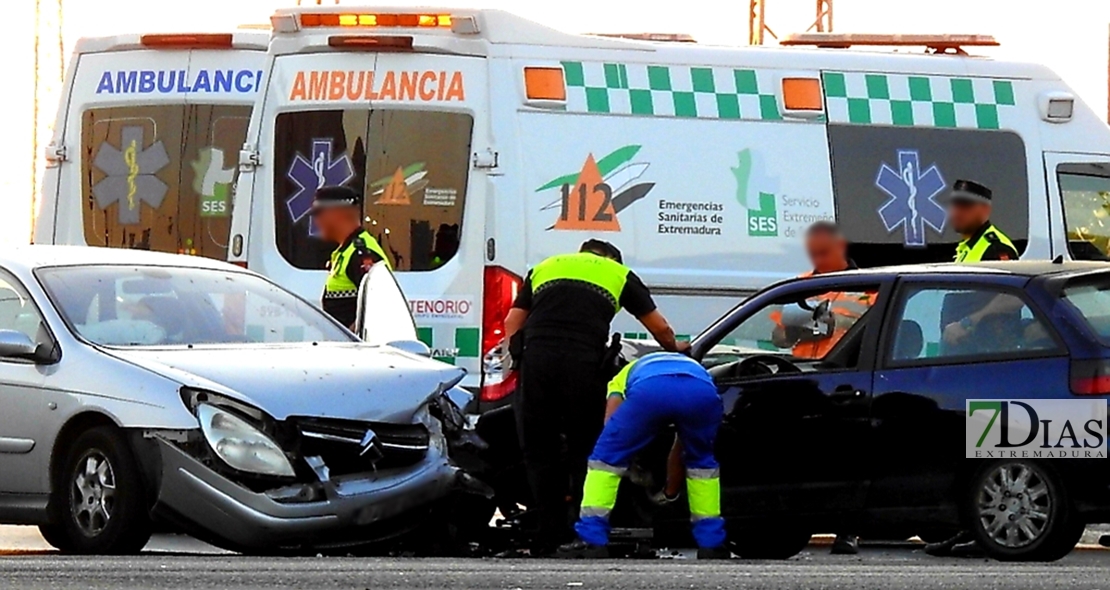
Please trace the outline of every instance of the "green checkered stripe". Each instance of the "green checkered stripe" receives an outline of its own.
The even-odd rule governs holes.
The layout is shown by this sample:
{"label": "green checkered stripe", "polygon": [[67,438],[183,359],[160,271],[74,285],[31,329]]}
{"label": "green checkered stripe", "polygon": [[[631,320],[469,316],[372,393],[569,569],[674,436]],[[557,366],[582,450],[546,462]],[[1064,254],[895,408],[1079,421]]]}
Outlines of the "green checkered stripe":
{"label": "green checkered stripe", "polygon": [[1013,81],[997,79],[865,73],[824,72],[823,82],[828,120],[833,123],[949,128],[1002,129],[1011,128],[1017,116]]}
{"label": "green checkered stripe", "polygon": [[748,69],[563,61],[567,93],[567,112],[716,119],[780,120],[781,116],[774,91],[775,83],[772,75]]}
{"label": "green checkered stripe", "polygon": [[465,367],[471,370],[476,369],[481,355],[480,346],[480,329],[476,327],[418,327],[417,332],[418,339],[434,350],[442,350],[457,349],[459,355],[455,357],[435,356],[436,360]]}

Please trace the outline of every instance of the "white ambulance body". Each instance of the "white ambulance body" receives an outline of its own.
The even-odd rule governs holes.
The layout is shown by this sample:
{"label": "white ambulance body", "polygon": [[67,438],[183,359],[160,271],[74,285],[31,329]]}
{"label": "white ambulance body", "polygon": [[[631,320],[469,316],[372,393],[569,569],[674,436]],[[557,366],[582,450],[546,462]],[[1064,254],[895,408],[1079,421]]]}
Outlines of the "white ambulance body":
{"label": "white ambulance body", "polygon": [[[799,239],[808,224],[836,218],[854,244],[852,254],[861,265],[951,259],[958,238],[946,225],[939,199],[956,178],[973,178],[995,189],[995,222],[1015,240],[1026,257],[1069,256],[1069,240],[1077,257],[1105,252],[1107,232],[1098,233],[1099,191],[1110,190],[1110,129],[1051,72],[1042,67],[955,55],[901,54],[834,49],[730,48],[569,35],[500,11],[313,7],[277,11],[263,97],[252,118],[236,197],[230,258],[312,299],[320,298],[330,246],[315,239],[307,212],[313,190],[324,184],[347,184],[365,192],[366,225],[391,255],[420,327],[435,355],[470,369],[470,385],[482,387],[482,401],[494,401],[510,391],[493,354],[501,339],[502,320],[527,269],[551,255],[575,250],[588,237],[604,238],[618,246],[681,334],[695,333],[754,289],[808,269]],[[644,332],[634,320],[622,314],[616,326],[629,335]]]}
{"label": "white ambulance body", "polygon": [[47,149],[48,164],[33,238],[35,242],[149,249],[226,259],[233,187],[238,172],[237,161],[260,85],[269,32],[238,31],[214,34],[138,34],[82,39],[77,43],[68,71],[51,145]]}

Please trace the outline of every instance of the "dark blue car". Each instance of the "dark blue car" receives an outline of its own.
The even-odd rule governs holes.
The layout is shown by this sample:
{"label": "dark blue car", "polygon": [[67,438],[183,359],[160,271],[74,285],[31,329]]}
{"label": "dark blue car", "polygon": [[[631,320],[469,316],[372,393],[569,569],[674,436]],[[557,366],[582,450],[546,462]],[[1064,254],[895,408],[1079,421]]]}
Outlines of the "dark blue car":
{"label": "dark blue car", "polygon": [[725,397],[726,420],[719,437],[718,457],[722,465],[723,506],[736,552],[749,557],[787,557],[801,550],[813,532],[845,532],[878,538],[909,537],[939,538],[963,530],[970,531],[991,557],[1009,560],[1053,560],[1071,551],[1088,523],[1110,521],[1110,469],[1105,443],[1089,458],[965,458],[966,399],[1101,399],[1110,393],[1110,265],[1103,263],[1010,262],[973,265],[936,265],[857,271],[793,280],[777,284],[745,301],[695,339],[691,353],[710,368]]}

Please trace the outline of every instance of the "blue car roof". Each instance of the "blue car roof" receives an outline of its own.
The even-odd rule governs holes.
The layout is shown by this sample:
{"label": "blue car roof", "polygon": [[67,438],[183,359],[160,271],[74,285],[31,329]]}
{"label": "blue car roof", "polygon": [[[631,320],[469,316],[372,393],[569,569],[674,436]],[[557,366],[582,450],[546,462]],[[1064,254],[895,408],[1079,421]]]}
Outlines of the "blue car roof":
{"label": "blue car roof", "polygon": [[1072,261],[1056,262],[1044,260],[1029,261],[984,262],[973,264],[962,264],[950,263],[903,265],[854,270],[841,273],[831,273],[820,277],[873,275],[883,277],[929,274],[960,275],[988,275],[992,274],[1028,278],[1056,275],[1062,276],[1106,272],[1110,272],[1110,262]]}

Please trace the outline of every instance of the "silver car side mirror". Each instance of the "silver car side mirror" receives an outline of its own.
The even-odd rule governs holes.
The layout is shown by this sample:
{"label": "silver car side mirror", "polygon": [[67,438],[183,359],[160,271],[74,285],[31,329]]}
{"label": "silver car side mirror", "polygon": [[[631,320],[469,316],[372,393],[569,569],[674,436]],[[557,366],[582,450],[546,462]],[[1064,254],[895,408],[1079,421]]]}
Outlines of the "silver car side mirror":
{"label": "silver car side mirror", "polygon": [[429,346],[423,342],[418,340],[401,340],[387,343],[388,346],[398,349],[411,354],[431,358],[432,352]]}
{"label": "silver car side mirror", "polygon": [[35,357],[38,346],[30,337],[23,333],[15,330],[0,329],[0,358],[13,358],[30,359]]}

